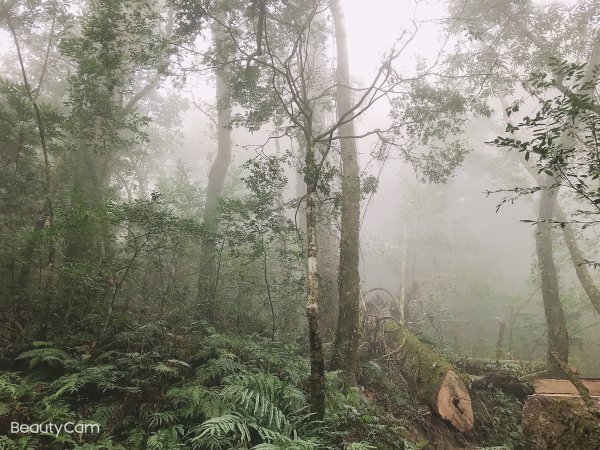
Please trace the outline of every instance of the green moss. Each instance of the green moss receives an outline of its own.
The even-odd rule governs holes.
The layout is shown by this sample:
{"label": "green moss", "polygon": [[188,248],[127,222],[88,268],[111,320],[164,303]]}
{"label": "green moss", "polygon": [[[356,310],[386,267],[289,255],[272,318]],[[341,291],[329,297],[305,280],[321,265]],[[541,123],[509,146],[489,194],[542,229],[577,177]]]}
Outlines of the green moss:
{"label": "green moss", "polygon": [[550,397],[537,395],[529,397],[524,410],[524,424],[526,435],[530,437],[533,448],[586,449],[600,449],[600,420],[588,410],[581,399],[570,397]]}
{"label": "green moss", "polygon": [[409,331],[394,322],[388,321],[385,326],[386,339],[388,339],[389,347],[393,349],[399,347],[402,343],[402,349],[398,355],[402,358],[403,374],[411,389],[418,397],[429,404],[429,406],[436,408],[438,392],[441,383],[446,373],[453,368],[451,364],[447,362],[441,354],[424,344]]}

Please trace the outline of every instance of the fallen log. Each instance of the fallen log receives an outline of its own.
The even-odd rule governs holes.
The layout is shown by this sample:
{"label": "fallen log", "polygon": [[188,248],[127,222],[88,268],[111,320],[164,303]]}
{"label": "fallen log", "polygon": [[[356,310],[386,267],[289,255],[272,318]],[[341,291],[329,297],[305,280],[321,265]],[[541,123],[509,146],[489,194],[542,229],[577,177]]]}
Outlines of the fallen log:
{"label": "fallen log", "polygon": [[544,372],[546,369],[546,361],[506,360],[499,360],[479,358],[470,358],[462,357],[454,360],[453,362],[455,366],[464,372],[473,375],[480,375],[485,376],[493,373],[497,374],[499,373],[516,376],[521,376],[536,372]]}
{"label": "fallen log", "polygon": [[431,408],[433,412],[446,421],[461,432],[469,432],[473,427],[474,419],[470,395],[466,384],[451,364],[446,361],[443,356],[423,343],[398,322],[393,319],[385,323],[385,335],[387,351],[378,360],[391,362],[396,360],[399,364],[395,365],[404,379],[408,382],[417,397]]}
{"label": "fallen log", "polygon": [[514,397],[523,402],[530,395],[534,393],[534,389],[531,383],[525,382],[511,375],[502,373],[496,373],[483,376],[478,376],[474,379],[472,379],[472,387],[478,389],[483,389],[492,390],[499,389],[505,393]]}

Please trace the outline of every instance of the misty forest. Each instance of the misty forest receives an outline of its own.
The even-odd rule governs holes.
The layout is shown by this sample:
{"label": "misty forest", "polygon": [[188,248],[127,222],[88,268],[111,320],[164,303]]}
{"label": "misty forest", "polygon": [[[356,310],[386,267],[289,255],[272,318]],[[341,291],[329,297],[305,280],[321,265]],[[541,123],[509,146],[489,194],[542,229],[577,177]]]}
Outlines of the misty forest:
{"label": "misty forest", "polygon": [[0,5],[0,449],[257,449],[600,449],[600,153],[600,0],[1,0]]}

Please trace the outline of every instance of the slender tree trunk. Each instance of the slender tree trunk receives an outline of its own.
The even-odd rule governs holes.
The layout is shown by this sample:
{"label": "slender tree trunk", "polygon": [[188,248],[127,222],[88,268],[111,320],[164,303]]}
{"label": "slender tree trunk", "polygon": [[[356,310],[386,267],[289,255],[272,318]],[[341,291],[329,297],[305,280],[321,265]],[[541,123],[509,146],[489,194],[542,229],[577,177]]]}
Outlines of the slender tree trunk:
{"label": "slender tree trunk", "polygon": [[[213,324],[216,319],[216,289],[215,285],[216,271],[216,239],[219,226],[218,200],[222,193],[226,175],[230,164],[232,147],[230,126],[231,114],[230,89],[228,85],[226,70],[225,66],[220,66],[216,71],[216,92],[218,113],[217,120],[217,137],[218,141],[216,157],[211,166],[208,176],[208,182],[204,215],[205,234],[203,238],[201,247],[202,251],[198,287],[198,300],[205,318]],[[227,61],[226,41],[227,37],[222,27],[215,25],[214,35],[218,62]]]}
{"label": "slender tree trunk", "polygon": [[504,338],[506,327],[506,323],[504,320],[500,320],[498,328],[497,341],[496,340],[495,355],[496,361],[502,359],[504,352]]}
{"label": "slender tree trunk", "polygon": [[[318,216],[320,220],[317,223],[317,233],[319,272],[319,278],[321,282],[319,286],[320,321],[322,333],[323,342],[331,342],[335,337],[337,329],[337,320],[339,303],[338,286],[339,256],[335,226],[331,223],[332,215],[322,208],[317,207]],[[305,197],[307,190],[306,182],[298,172],[296,183],[296,196],[300,198]],[[306,242],[306,214],[298,216],[297,227],[304,243]],[[300,203],[306,209],[306,200]]]}
{"label": "slender tree trunk", "polygon": [[321,321],[321,327],[324,342],[333,342],[335,338],[337,330],[339,301],[338,276],[339,272],[339,250],[336,227],[331,222],[332,216],[330,212],[326,211],[322,212],[326,219],[326,223],[320,222],[317,227],[317,237],[319,252],[318,256],[319,260],[320,289]]}
{"label": "slender tree trunk", "polygon": [[402,251],[401,262],[400,285],[400,289],[398,303],[399,310],[401,314],[402,318],[402,323],[406,325],[407,319],[406,309],[407,310],[406,296],[408,280],[407,273],[407,260],[408,246],[409,226],[406,222],[403,236]]}
{"label": "slender tree trunk", "polygon": [[565,242],[568,248],[571,259],[577,276],[597,313],[600,314],[600,290],[596,285],[590,274],[586,263],[578,244],[575,232],[570,224],[566,222],[566,218],[561,208],[557,205],[556,210],[556,215],[558,220],[565,223],[562,227],[562,231]]}
{"label": "slender tree trunk", "polygon": [[[323,419],[325,412],[325,381],[324,358],[320,327],[318,303],[320,294],[319,289],[317,227],[316,204],[316,193],[314,189],[314,183],[310,182],[308,186],[306,201],[307,247],[307,301],[306,312],[308,321],[311,365],[310,388],[310,400],[311,410],[317,419]],[[314,161],[311,149],[307,149],[307,167],[314,172]]]}
{"label": "slender tree trunk", "polygon": [[[541,193],[538,222],[536,226],[536,249],[540,266],[541,286],[548,333],[548,371],[551,376],[561,376],[562,372],[556,361],[551,355],[554,351],[562,361],[568,362],[569,346],[569,336],[563,309],[560,299],[556,267],[554,262],[551,230],[554,211],[557,205],[558,189],[548,188],[557,183],[556,179],[548,175],[542,177],[525,161],[524,157],[520,157],[522,164],[536,180],[539,186],[549,187]],[[591,284],[591,277],[585,277],[586,273],[577,262],[582,260],[581,252],[573,245],[576,241],[573,233],[569,233],[564,226],[563,231],[578,276],[595,307],[597,298]],[[585,77],[580,83],[579,94],[585,94],[595,83],[590,83],[597,79],[596,66],[600,60],[600,33],[594,37],[592,49]],[[566,146],[573,145],[572,139],[566,131],[561,136],[559,145]],[[505,110],[506,106],[501,98],[502,103]],[[505,111],[505,120],[508,119]]]}
{"label": "slender tree trunk", "polygon": [[[541,286],[547,328],[548,350],[548,372],[550,376],[560,377],[562,373],[555,360],[550,356],[552,352],[556,352],[563,361],[568,361],[569,349],[569,337],[563,307],[560,300],[557,273],[553,255],[552,224],[546,221],[551,221],[553,216],[553,210],[555,206],[557,193],[550,190],[543,190],[539,205],[538,223],[536,227],[536,249],[540,268]],[[547,176],[545,181],[547,186],[552,184],[553,177]]]}
{"label": "slender tree trunk", "polygon": [[[342,159],[342,194],[339,285],[339,302],[338,325],[333,365],[337,368],[347,370],[354,378],[356,370],[358,343],[360,288],[359,260],[360,196],[360,183],[358,159],[354,122],[350,121],[340,127],[339,133],[343,136],[340,140]],[[331,0],[330,7],[334,21],[337,51],[336,92],[337,114],[338,120],[350,111],[352,104],[346,34],[340,0]]]}
{"label": "slender tree trunk", "polygon": [[[3,1],[2,8],[17,51],[17,54],[23,82],[28,98],[33,107],[38,134],[43,156],[45,180],[45,216],[50,228],[54,228],[54,212],[53,199],[54,189],[50,164],[50,158],[46,133],[41,111],[37,103],[37,94],[34,96],[28,79],[24,61],[16,31],[13,25],[10,14]],[[39,333],[41,339],[46,339],[48,323],[52,306],[53,295],[52,291],[54,283],[55,267],[54,269],[56,245],[52,236],[49,243],[46,280],[43,291],[44,301],[44,308],[42,326]],[[43,70],[37,92],[41,89],[44,74]],[[54,29],[54,24],[56,11],[54,11],[52,30]],[[52,31],[48,44],[48,48],[50,47],[52,38]]]}
{"label": "slender tree trunk", "polygon": [[[554,359],[550,356],[553,351],[557,352],[563,360],[568,361],[569,345],[568,331],[563,308],[560,298],[557,271],[554,258],[552,235],[552,223],[542,221],[552,221],[554,212],[558,205],[558,190],[547,189],[541,192],[542,196],[539,201],[538,222],[535,233],[536,252],[540,268],[540,280],[547,331],[548,351],[547,349],[548,373],[552,376],[561,376],[561,372]],[[555,183],[555,179],[548,175],[538,174],[520,152],[518,156],[522,165],[534,179],[538,186],[550,186]],[[506,112],[507,106],[503,97],[500,97],[503,108],[504,119],[509,122]]]}

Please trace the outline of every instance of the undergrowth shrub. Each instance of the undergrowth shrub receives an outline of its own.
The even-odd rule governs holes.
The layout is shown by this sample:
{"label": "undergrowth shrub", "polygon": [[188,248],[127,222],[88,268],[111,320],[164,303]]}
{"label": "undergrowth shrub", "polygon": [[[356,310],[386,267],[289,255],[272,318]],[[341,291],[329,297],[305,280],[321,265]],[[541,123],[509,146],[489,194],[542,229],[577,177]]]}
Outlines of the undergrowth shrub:
{"label": "undergrowth shrub", "polygon": [[475,420],[475,426],[474,433],[482,446],[491,447],[518,449],[527,448],[521,422],[522,404],[518,399],[498,389],[487,390],[479,389],[474,390],[473,405]]}
{"label": "undergrowth shrub", "polygon": [[[401,424],[382,411],[358,388],[348,387],[342,372],[330,372],[327,376],[327,396],[328,414],[323,421],[313,421],[307,402],[309,362],[294,345],[275,342],[256,336],[231,336],[218,334],[194,333],[192,338],[185,338],[166,331],[162,326],[148,326],[116,333],[102,349],[86,345],[68,347],[49,342],[37,342],[15,359],[14,366],[20,370],[0,374],[0,435],[0,449],[152,449],[246,449],[271,450],[406,448]],[[100,424],[100,435],[79,435],[73,434],[21,436],[7,433],[11,421],[22,423],[42,423],[87,422]]]}

